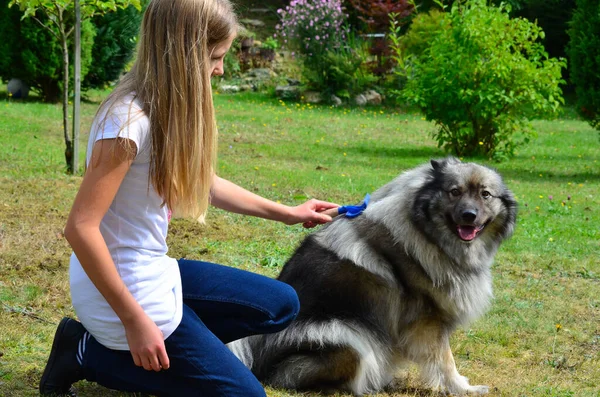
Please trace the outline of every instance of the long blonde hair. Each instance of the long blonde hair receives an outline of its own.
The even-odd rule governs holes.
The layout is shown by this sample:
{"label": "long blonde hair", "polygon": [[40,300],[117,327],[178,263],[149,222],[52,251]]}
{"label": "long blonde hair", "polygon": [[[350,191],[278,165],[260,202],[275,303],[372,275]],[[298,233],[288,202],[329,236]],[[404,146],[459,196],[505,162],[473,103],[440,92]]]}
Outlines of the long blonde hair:
{"label": "long blonde hair", "polygon": [[137,97],[150,121],[152,144],[150,164],[150,180],[165,205],[179,215],[203,219],[209,205],[210,191],[217,155],[217,130],[213,104],[210,77],[211,69],[210,54],[214,47],[236,34],[238,27],[237,17],[229,0],[151,0],[145,12],[140,32],[137,58],[131,70],[107,98],[104,104],[112,104],[132,93]]}

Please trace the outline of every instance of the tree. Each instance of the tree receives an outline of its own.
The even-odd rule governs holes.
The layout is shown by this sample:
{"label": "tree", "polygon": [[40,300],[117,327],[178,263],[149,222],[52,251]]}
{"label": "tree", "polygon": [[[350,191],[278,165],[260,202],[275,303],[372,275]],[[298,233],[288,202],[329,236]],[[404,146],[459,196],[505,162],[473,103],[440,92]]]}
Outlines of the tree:
{"label": "tree", "polygon": [[570,23],[568,53],[571,71],[570,77],[575,86],[577,98],[578,112],[595,128],[600,130],[600,8],[600,0],[577,0],[577,7]]}
{"label": "tree", "polygon": [[396,21],[408,22],[416,7],[413,0],[350,0],[350,3],[357,14],[357,18],[366,25],[368,32],[372,34],[370,53],[375,57],[375,61],[370,63],[370,67],[376,75],[381,76],[388,74],[393,66],[393,61],[388,35],[385,34],[390,31],[390,15],[395,15]]}
{"label": "tree", "polygon": [[[63,83],[62,91],[63,113],[63,128],[65,143],[65,156],[68,173],[74,173],[72,164],[74,142],[69,133],[68,124],[69,68],[69,39],[75,28],[75,0],[12,0],[8,6],[17,5],[23,13],[22,19],[31,18],[41,25],[59,43],[62,55]],[[141,8],[139,0],[79,0],[81,12],[81,21],[88,20],[94,16],[113,11],[133,5],[137,8]]]}
{"label": "tree", "polygon": [[415,10],[415,5],[413,0],[350,0],[351,4],[358,13],[358,18],[365,23],[371,32],[376,33],[385,33],[389,31],[390,23],[389,15],[393,13],[400,19],[407,19]]}
{"label": "tree", "polygon": [[133,6],[120,10],[104,15],[95,16],[92,20],[96,30],[92,51],[92,62],[82,82],[84,88],[103,88],[119,78],[132,58],[137,42],[137,37],[142,17],[142,13]]}
{"label": "tree", "polygon": [[[557,112],[563,100],[559,85],[565,82],[561,78],[561,69],[567,65],[563,59],[549,58],[540,41],[545,35],[540,27],[522,18],[511,18],[503,6],[498,7],[488,6],[484,0],[468,0],[464,2],[456,2],[441,20],[427,25],[437,27],[431,31],[431,41],[422,54],[404,62],[407,68],[403,70],[408,80],[402,94],[408,101],[420,107],[427,119],[435,122],[439,128],[434,135],[439,145],[459,156],[470,156],[477,155],[499,159],[512,156],[516,146],[527,142],[533,133],[528,120],[535,116],[551,115]],[[409,29],[407,40],[412,35]]]}

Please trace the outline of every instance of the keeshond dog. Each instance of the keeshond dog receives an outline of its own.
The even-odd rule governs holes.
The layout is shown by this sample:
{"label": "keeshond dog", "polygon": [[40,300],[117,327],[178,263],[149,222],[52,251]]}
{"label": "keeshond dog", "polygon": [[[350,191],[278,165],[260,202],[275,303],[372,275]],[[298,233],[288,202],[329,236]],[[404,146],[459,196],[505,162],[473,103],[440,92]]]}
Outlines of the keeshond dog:
{"label": "keeshond dog", "polygon": [[411,362],[418,364],[425,387],[451,394],[486,394],[488,386],[473,386],[457,371],[449,343],[450,336],[457,327],[464,326],[484,313],[492,297],[491,265],[501,242],[512,235],[516,220],[517,203],[498,173],[488,167],[447,158],[409,170],[375,192],[365,211],[356,218],[339,217],[305,239],[283,268],[278,279],[291,285],[297,292],[301,306],[299,314],[289,327],[279,333],[254,336],[231,343],[229,347],[263,383],[279,388],[329,392],[339,391],[362,395],[379,391],[391,382],[402,365]]}

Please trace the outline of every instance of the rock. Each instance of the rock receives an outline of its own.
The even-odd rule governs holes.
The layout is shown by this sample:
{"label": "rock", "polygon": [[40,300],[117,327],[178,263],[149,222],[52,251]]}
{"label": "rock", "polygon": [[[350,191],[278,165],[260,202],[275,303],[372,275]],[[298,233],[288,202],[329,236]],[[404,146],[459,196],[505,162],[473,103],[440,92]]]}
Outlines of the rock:
{"label": "rock", "polygon": [[239,87],[241,91],[254,91],[255,89],[255,87],[251,84],[243,84]]}
{"label": "rock", "polygon": [[300,91],[299,86],[277,86],[275,89],[275,93],[278,98],[283,99],[290,99],[294,100],[298,99],[300,95]]}
{"label": "rock", "polygon": [[368,90],[363,94],[366,100],[367,104],[372,105],[380,105],[382,102],[382,97],[380,94],[373,90]]}
{"label": "rock", "polygon": [[246,18],[239,21],[244,25],[249,25],[255,27],[261,27],[265,26],[265,23],[263,21],[254,19],[250,19]]}
{"label": "rock", "polygon": [[316,104],[322,102],[322,97],[321,93],[314,91],[305,91],[302,96],[303,96],[303,102]]}
{"label": "rock", "polygon": [[219,90],[221,93],[228,94],[238,93],[240,91],[240,87],[235,85],[223,85],[219,87]]}
{"label": "rock", "polygon": [[250,37],[243,37],[241,41],[241,48],[242,52],[248,52],[251,47],[253,47],[254,43],[254,38]]}
{"label": "rock", "polygon": [[29,90],[29,86],[19,79],[13,78],[8,83],[7,87],[7,91],[11,94],[12,98],[19,99],[24,99],[28,97]]}
{"label": "rock", "polygon": [[342,105],[342,103],[343,103],[341,99],[335,95],[331,95],[330,100],[332,106],[336,107]]}
{"label": "rock", "polygon": [[367,104],[367,100],[365,96],[362,94],[358,94],[354,99],[356,105],[359,106],[364,106]]}
{"label": "rock", "polygon": [[290,86],[298,86],[300,85],[300,81],[296,79],[290,78],[286,78],[287,81]]}
{"label": "rock", "polygon": [[246,74],[246,76],[255,78],[260,79],[270,79],[268,78],[274,77],[275,73],[271,70],[267,68],[258,68],[254,69],[250,69]]}

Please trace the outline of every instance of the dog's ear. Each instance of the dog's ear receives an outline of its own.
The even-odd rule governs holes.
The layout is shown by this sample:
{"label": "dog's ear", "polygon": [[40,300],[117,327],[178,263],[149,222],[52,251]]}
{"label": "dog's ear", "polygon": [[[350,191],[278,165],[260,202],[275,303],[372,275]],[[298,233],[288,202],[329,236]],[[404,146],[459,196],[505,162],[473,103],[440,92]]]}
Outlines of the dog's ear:
{"label": "dog's ear", "polygon": [[441,170],[447,166],[448,165],[453,164],[457,164],[461,163],[460,159],[459,159],[455,157],[449,156],[441,160],[437,160],[433,159],[430,162],[433,168],[436,172]]}
{"label": "dog's ear", "polygon": [[518,211],[518,204],[513,193],[509,189],[504,186],[502,195],[499,197],[503,204],[506,210],[506,220],[504,221],[504,225],[500,232],[503,238],[509,238],[513,234],[514,230],[514,226],[516,223],[516,219]]}
{"label": "dog's ear", "polygon": [[443,160],[441,161],[433,159],[432,158],[430,162],[435,172],[436,171],[442,170],[440,169],[443,168]]}

